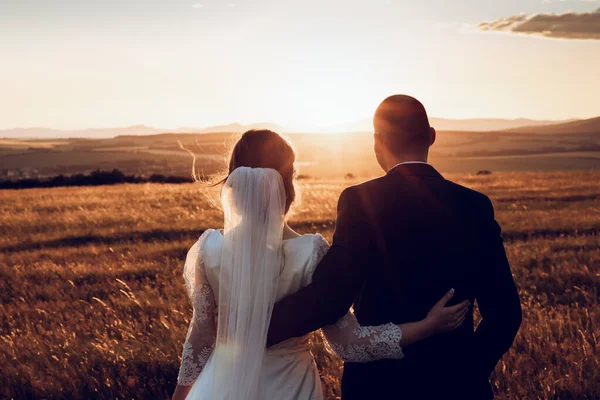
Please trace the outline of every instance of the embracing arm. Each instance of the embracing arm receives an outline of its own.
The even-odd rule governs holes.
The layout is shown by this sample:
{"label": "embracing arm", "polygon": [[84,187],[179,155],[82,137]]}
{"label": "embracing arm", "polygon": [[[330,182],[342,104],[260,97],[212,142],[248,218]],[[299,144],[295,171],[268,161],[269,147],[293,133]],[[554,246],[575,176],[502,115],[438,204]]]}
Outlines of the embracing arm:
{"label": "embracing arm", "polygon": [[484,221],[482,255],[482,268],[479,279],[476,298],[482,318],[476,330],[473,353],[478,363],[478,370],[485,374],[486,378],[490,375],[499,360],[512,344],[522,321],[522,312],[518,293],[506,255],[501,234],[501,228],[495,220],[493,207],[489,199],[486,199],[486,221]]}
{"label": "embracing arm", "polygon": [[201,257],[202,242],[208,234],[208,230],[190,250],[187,257],[184,272],[184,277],[193,308],[193,312],[183,349],[181,363],[177,381],[177,386],[173,395],[173,400],[181,400],[185,399],[193,384],[200,374],[211,354],[216,340],[216,327],[214,318],[216,307],[215,297],[211,287],[206,278]]}
{"label": "embracing arm", "polygon": [[452,307],[445,307],[446,303],[452,298],[455,290],[450,290],[429,312],[426,318],[420,321],[396,325],[392,323],[376,326],[361,326],[357,321],[354,314],[350,311],[334,325],[325,326],[322,330],[329,350],[345,362],[368,362],[383,359],[403,359],[402,347],[408,346],[416,342],[427,338],[435,334],[453,330],[460,326],[464,320],[470,304],[466,301]]}
{"label": "embracing arm", "polygon": [[344,191],[339,199],[335,232],[332,246],[314,272],[311,284],[276,303],[272,314],[267,343],[270,346],[293,337],[299,337],[326,325],[333,324],[347,313],[364,281],[366,268],[373,252],[373,236],[370,232],[370,222],[364,210],[364,205],[355,188],[349,188]]}

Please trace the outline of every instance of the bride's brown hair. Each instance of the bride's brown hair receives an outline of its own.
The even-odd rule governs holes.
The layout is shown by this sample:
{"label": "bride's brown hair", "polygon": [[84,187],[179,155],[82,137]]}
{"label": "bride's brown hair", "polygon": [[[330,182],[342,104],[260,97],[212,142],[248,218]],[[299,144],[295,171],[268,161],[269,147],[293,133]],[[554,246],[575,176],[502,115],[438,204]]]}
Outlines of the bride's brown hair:
{"label": "bride's brown hair", "polygon": [[268,168],[277,170],[282,177],[286,196],[286,213],[288,212],[296,197],[294,184],[295,172],[294,165],[296,154],[291,144],[281,136],[275,132],[268,130],[249,130],[242,135],[233,148],[231,153],[228,170],[228,176],[223,179],[220,183],[224,183],[232,172],[237,168],[241,167],[260,168]]}

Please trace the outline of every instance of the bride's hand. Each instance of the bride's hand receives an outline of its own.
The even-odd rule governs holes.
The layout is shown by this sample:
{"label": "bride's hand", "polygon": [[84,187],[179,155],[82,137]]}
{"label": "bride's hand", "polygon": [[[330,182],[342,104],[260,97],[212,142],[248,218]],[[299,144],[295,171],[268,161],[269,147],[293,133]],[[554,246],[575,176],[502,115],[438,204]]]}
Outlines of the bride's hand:
{"label": "bride's hand", "polygon": [[427,315],[426,319],[430,324],[433,333],[441,333],[451,331],[459,327],[464,322],[470,305],[470,301],[466,300],[454,306],[448,307],[444,307],[454,294],[454,289],[451,289],[431,308]]}

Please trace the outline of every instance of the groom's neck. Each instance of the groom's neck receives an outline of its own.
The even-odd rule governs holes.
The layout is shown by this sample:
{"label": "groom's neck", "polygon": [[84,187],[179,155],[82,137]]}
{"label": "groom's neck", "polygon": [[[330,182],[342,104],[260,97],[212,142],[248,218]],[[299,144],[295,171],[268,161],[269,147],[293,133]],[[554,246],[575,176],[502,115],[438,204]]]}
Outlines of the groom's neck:
{"label": "groom's neck", "polygon": [[403,154],[392,155],[388,162],[388,171],[395,166],[402,163],[411,161],[428,162],[428,154],[407,153]]}

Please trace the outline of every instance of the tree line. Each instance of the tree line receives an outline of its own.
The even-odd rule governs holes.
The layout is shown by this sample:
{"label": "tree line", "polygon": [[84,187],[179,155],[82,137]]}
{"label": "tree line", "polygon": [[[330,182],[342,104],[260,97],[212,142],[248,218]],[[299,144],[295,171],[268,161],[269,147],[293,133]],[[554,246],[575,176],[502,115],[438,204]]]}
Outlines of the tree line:
{"label": "tree line", "polygon": [[111,171],[103,171],[98,169],[88,174],[76,174],[68,176],[62,174],[48,178],[30,178],[14,180],[8,180],[0,181],[0,189],[15,189],[38,188],[45,188],[71,186],[90,186],[111,185],[125,183],[172,183],[176,184],[193,182],[192,177],[171,176],[167,176],[160,174],[154,174],[149,177],[144,177],[133,175],[127,175],[118,169],[114,169]]}

